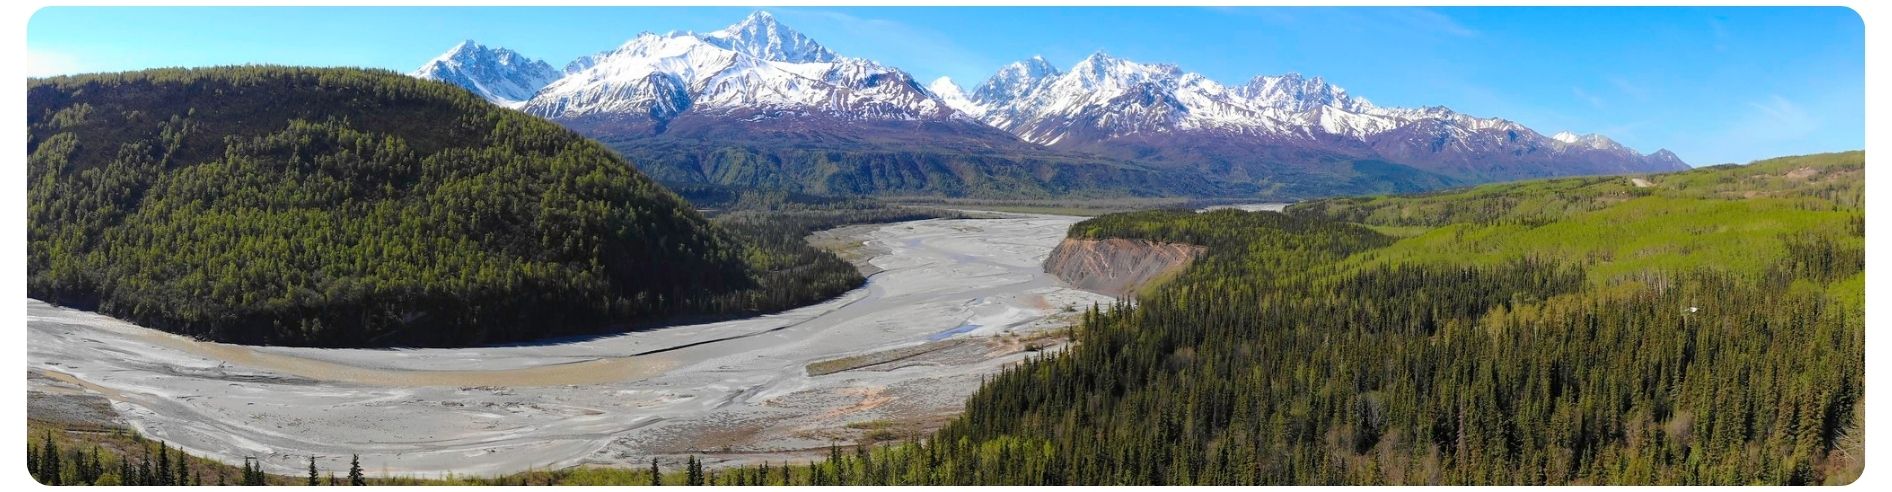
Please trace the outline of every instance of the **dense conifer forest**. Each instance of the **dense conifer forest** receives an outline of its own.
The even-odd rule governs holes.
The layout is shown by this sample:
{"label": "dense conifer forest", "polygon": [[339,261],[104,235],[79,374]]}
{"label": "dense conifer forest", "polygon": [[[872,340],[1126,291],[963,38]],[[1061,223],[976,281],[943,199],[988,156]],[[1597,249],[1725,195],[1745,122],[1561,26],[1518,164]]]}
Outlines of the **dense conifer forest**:
{"label": "dense conifer forest", "polygon": [[932,438],[785,470],[726,469],[717,483],[920,484],[1847,484],[1863,470],[1863,152],[1789,158],[1639,178],[1582,178],[1495,185],[1429,195],[1322,200],[1274,213],[1160,211],[1109,215],[1075,225],[1071,236],[1130,237],[1203,244],[1210,255],[1137,304],[1087,312],[1073,349],[1016,366],[989,381],[967,404],[966,413]]}
{"label": "dense conifer forest", "polygon": [[715,226],[674,194],[648,180],[609,149],[548,122],[489,104],[457,87],[374,70],[237,67],[157,70],[31,80],[28,92],[28,291],[35,298],[99,311],[149,326],[207,339],[245,343],[333,346],[465,345],[593,332],[662,320],[677,314],[732,314],[777,310],[831,297],[859,285],[861,277],[845,262],[765,228]]}

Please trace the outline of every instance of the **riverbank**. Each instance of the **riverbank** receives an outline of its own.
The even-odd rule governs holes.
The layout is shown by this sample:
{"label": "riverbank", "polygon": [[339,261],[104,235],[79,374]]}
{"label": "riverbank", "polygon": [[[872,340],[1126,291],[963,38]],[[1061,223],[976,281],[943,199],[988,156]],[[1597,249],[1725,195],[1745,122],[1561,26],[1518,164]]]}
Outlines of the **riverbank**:
{"label": "riverbank", "polygon": [[[866,263],[882,270],[863,287],[828,302],[767,316],[602,337],[569,343],[456,349],[369,350],[234,346],[188,340],[104,317],[28,300],[29,371],[50,377],[29,379],[29,388],[59,373],[112,400],[112,408],[136,431],[229,463],[256,455],[271,472],[286,473],[306,468],[310,454],[327,470],[356,453],[371,475],[495,474],[587,464],[632,466],[688,454],[705,455],[712,465],[818,456],[830,444],[923,431],[957,412],[982,378],[1044,346],[1018,342],[1033,333],[1064,325],[1071,310],[1110,299],[1064,286],[1041,271],[1040,264],[1076,217],[1028,216],[1002,219],[915,221],[860,228],[858,241],[875,253]],[[809,376],[809,364],[923,345],[950,331],[943,339],[964,339],[949,350],[932,350],[898,361]]]}

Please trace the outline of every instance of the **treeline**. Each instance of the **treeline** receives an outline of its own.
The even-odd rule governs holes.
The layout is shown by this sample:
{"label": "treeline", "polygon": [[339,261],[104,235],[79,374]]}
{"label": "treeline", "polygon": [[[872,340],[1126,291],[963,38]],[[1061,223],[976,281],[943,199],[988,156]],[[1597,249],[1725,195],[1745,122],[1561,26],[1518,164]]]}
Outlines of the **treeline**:
{"label": "treeline", "polygon": [[[214,485],[268,485],[269,477],[250,459],[239,468],[191,455],[164,442],[147,440],[135,433],[117,429],[108,431],[92,430],[88,432],[108,433],[106,437],[90,439],[65,439],[65,430],[28,426],[39,431],[28,439],[27,470],[40,484],[75,486],[191,486]],[[362,485],[365,478],[357,463],[348,476],[354,485]],[[332,473],[326,478],[329,485],[339,484]],[[313,477],[309,485],[318,484]]]}
{"label": "treeline", "polygon": [[314,457],[310,457],[307,474],[303,476],[273,475],[265,472],[258,460],[249,457],[238,467],[190,454],[163,441],[152,441],[133,431],[121,428],[28,421],[27,472],[41,484],[59,486],[178,486],[350,485],[354,486],[412,484],[409,480],[368,478],[357,456],[352,456],[345,474],[339,477],[334,470],[319,470]]}
{"label": "treeline", "polygon": [[161,70],[32,80],[28,92],[28,295],[57,304],[93,309],[167,331],[226,342],[323,346],[457,346],[587,333],[664,320],[676,314],[734,314],[785,309],[835,295],[859,283],[858,275],[811,258],[808,248],[769,239],[757,243],[710,223],[681,199],[639,174],[611,150],[551,123],[491,105],[456,87],[375,70],[241,67]]}

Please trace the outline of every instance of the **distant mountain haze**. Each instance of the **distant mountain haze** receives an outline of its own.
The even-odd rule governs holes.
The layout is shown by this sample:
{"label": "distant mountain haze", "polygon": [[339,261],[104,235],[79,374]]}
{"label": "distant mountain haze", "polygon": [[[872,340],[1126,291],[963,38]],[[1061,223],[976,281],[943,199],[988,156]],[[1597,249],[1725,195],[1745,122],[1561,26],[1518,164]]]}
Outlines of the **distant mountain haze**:
{"label": "distant mountain haze", "polygon": [[911,194],[961,196],[1249,195],[1278,198],[1416,191],[1470,183],[1546,177],[1688,170],[1688,165],[1666,150],[1643,154],[1601,135],[1543,134],[1506,119],[1469,116],[1444,107],[1382,108],[1315,75],[1260,76],[1232,87],[1173,65],[1135,62],[1097,51],[1064,71],[1038,55],[1006,66],[969,91],[945,77],[923,85],[901,69],[836,53],[758,11],[734,25],[709,33],[640,34],[617,48],[578,58],[554,75],[550,64],[467,41],[411,75],[457,84],[489,100],[555,121],[610,144],[657,179],[841,194]]}

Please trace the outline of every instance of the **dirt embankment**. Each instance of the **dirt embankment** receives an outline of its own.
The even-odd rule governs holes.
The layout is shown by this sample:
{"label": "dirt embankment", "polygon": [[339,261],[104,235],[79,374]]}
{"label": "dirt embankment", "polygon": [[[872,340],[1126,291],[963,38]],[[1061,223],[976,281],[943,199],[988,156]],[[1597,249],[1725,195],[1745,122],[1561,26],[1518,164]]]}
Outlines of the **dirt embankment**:
{"label": "dirt embankment", "polygon": [[1178,273],[1206,251],[1202,246],[1174,243],[1160,243],[1142,240],[1122,239],[1077,239],[1067,238],[1052,251],[1045,263],[1045,270],[1077,288],[1119,297],[1134,297],[1139,289],[1150,281]]}

